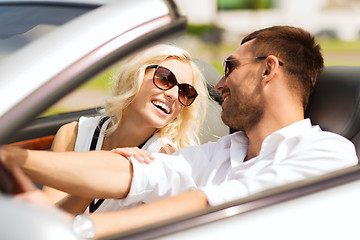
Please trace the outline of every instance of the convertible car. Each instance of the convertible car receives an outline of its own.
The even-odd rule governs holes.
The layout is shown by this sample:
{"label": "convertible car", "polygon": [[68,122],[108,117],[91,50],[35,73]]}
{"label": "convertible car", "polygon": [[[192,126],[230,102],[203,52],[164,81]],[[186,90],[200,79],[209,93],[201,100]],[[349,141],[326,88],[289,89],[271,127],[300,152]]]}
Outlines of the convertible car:
{"label": "convertible car", "polygon": [[[61,125],[75,120],[84,115],[90,116],[98,114],[101,110],[101,106],[93,108],[46,116],[40,115],[63,97],[84,83],[106,71],[126,57],[140,50],[159,42],[163,42],[185,33],[187,24],[186,19],[179,12],[174,2],[170,0],[80,0],[8,1],[0,0],[0,117],[0,144],[10,144],[31,149],[49,149],[56,132]],[[168,221],[157,223],[131,231],[107,237],[106,239],[216,239],[223,238],[268,239],[359,239],[358,225],[358,217],[360,213],[360,167],[356,166],[322,176],[268,190],[251,196]],[[322,129],[338,133],[353,141],[359,153],[360,137],[360,66],[328,66],[320,76],[317,88],[311,98],[306,114],[314,124],[320,125]],[[1,214],[0,239],[77,239],[70,227],[54,214],[31,205],[15,201],[9,196],[0,193],[0,208]],[[209,111],[202,135],[202,142],[214,140],[214,136],[223,136],[231,131],[220,121],[221,99],[212,88],[221,75],[210,65],[199,59],[198,63],[207,78],[210,96],[209,103]]]}

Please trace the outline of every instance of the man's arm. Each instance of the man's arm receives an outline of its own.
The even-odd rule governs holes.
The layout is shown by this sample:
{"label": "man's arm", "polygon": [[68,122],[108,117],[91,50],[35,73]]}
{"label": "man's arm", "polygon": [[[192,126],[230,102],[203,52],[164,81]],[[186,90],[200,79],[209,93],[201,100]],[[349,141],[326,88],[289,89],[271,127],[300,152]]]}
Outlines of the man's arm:
{"label": "man's arm", "polygon": [[137,207],[119,211],[100,213],[96,213],[89,215],[94,223],[96,232],[96,238],[103,237],[151,224],[167,220],[190,213],[198,211],[207,207],[208,205],[207,198],[203,191],[197,190],[183,193],[170,198],[167,198],[150,203],[141,205]]}
{"label": "man's arm", "polygon": [[8,169],[14,166],[18,166],[33,180],[39,183],[67,192],[76,196],[91,198],[124,198],[128,193],[131,185],[133,170],[131,162],[126,158],[120,155],[107,151],[75,152],[59,152],[37,151],[28,150],[7,146],[0,148],[0,159]]}

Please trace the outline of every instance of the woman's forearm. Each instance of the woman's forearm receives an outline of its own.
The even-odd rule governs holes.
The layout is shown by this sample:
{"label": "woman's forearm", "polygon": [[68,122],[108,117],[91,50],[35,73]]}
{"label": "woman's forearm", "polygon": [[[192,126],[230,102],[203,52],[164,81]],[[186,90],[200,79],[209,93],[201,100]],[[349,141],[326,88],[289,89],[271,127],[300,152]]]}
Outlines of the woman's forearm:
{"label": "woman's forearm", "polygon": [[132,177],[132,164],[128,159],[120,155],[107,151],[75,152],[60,152],[38,151],[27,150],[11,147],[4,147],[0,149],[0,159],[7,166],[17,165],[33,180],[41,184],[49,186],[63,191],[73,195],[88,198],[122,198],[126,196],[130,188]]}
{"label": "woman's forearm", "polygon": [[83,213],[90,204],[91,203],[93,199],[84,198],[71,195],[68,195],[58,202],[56,205],[65,211],[69,213],[76,214]]}
{"label": "woman's forearm", "polygon": [[191,191],[180,194],[173,197],[146,204],[141,205],[137,207],[119,211],[102,213],[91,214],[90,217],[94,223],[96,232],[96,236],[97,238],[111,235],[141,227],[151,224],[168,220],[204,209],[208,206],[206,195],[202,191],[198,190],[196,191]]}

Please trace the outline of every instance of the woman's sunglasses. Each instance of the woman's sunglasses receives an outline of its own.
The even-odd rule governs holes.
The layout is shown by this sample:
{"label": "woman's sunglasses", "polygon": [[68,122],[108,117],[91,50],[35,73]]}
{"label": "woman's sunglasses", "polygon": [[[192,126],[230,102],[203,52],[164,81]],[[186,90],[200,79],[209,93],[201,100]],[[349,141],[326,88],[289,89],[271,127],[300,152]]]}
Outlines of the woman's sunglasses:
{"label": "woman's sunglasses", "polygon": [[198,94],[195,88],[189,84],[183,83],[185,84],[179,84],[175,76],[170,70],[165,67],[158,65],[152,65],[147,67],[147,69],[154,68],[155,68],[155,70],[153,78],[153,82],[156,87],[162,90],[168,90],[174,87],[174,86],[178,86],[179,90],[178,91],[178,99],[181,104],[185,106],[190,106],[194,101]]}

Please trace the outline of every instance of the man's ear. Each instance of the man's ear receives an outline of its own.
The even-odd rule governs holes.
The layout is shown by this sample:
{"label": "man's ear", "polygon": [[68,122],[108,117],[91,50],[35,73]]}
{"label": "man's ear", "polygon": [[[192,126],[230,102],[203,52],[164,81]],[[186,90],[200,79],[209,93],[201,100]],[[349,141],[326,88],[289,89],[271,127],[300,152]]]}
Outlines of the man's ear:
{"label": "man's ear", "polygon": [[277,71],[278,71],[279,67],[279,60],[273,55],[269,55],[265,60],[265,67],[263,73],[263,80],[265,80],[265,84],[266,83],[272,80]]}

